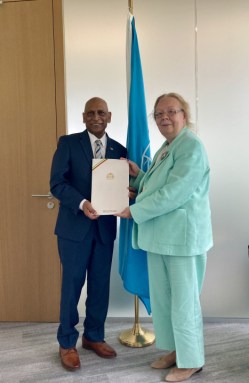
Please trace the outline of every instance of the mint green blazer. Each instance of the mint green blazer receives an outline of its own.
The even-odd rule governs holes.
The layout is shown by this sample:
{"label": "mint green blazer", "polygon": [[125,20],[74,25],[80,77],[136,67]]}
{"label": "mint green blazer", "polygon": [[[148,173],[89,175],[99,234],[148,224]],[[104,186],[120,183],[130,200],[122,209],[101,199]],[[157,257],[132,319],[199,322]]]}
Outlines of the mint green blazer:
{"label": "mint green blazer", "polygon": [[190,256],[203,254],[213,246],[209,196],[209,185],[210,167],[205,149],[199,138],[186,127],[185,127],[172,142],[169,146],[167,154],[163,159],[157,161],[162,149],[166,147],[166,141],[155,155],[151,165],[146,173],[140,171],[137,177],[131,179],[131,186],[135,187],[138,191],[136,202],[130,207],[132,216],[134,221],[132,237],[132,244],[134,248],[139,248],[149,252],[168,255],[181,256]]}

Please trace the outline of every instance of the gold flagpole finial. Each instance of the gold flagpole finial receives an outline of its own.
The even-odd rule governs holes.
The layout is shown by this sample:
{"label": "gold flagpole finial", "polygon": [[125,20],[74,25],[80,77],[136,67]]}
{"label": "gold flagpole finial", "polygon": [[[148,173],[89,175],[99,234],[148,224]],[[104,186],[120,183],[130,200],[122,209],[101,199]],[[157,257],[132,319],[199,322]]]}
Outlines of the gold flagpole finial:
{"label": "gold flagpole finial", "polygon": [[133,13],[133,0],[128,0],[129,7],[129,11],[132,15]]}

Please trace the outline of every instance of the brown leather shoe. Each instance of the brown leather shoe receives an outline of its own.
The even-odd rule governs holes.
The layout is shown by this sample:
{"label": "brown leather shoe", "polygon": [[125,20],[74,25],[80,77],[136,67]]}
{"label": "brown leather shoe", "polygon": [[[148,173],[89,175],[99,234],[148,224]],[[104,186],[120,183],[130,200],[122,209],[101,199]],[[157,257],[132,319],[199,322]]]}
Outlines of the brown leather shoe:
{"label": "brown leather shoe", "polygon": [[184,368],[172,368],[169,373],[165,378],[165,381],[168,382],[180,382],[185,381],[190,378],[193,374],[198,373],[201,371],[202,371],[202,367],[198,368],[188,368],[190,369]]}
{"label": "brown leather shoe", "polygon": [[61,347],[59,348],[59,352],[60,356],[62,365],[68,370],[73,371],[80,368],[80,361],[78,353],[76,349],[77,348],[73,348],[65,349]]}
{"label": "brown leather shoe", "polygon": [[100,342],[92,342],[83,337],[82,338],[82,347],[85,349],[94,351],[99,357],[106,358],[113,358],[117,356],[117,354],[115,350],[109,345],[104,341]]}
{"label": "brown leather shoe", "polygon": [[176,353],[177,352],[173,351],[172,352],[168,354],[163,356],[159,359],[155,361],[151,364],[151,367],[157,369],[166,369],[175,365],[176,363]]}

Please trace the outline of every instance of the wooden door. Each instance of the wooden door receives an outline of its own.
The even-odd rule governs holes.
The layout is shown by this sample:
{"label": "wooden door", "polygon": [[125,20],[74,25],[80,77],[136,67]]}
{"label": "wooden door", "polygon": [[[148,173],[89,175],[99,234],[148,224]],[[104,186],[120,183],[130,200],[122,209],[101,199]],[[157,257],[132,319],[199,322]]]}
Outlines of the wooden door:
{"label": "wooden door", "polygon": [[[58,209],[58,201],[45,197],[32,197],[32,195],[47,195],[49,190],[49,176],[52,157],[56,147],[57,137],[65,132],[64,78],[63,71],[63,44],[61,0],[42,0],[10,1],[6,0],[0,7],[0,125],[1,129],[0,142],[0,212],[1,216],[0,225],[0,321],[34,321],[43,322],[58,321],[60,292],[60,265],[57,253],[56,239],[53,233]],[[48,202],[55,204],[54,208],[49,208]]]}

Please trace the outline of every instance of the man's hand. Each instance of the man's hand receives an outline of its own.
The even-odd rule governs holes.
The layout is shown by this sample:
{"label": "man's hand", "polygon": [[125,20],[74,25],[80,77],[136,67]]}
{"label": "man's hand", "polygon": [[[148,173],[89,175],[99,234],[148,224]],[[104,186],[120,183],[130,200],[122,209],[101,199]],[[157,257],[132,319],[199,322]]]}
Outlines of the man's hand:
{"label": "man's hand", "polygon": [[99,216],[92,206],[90,201],[86,200],[83,204],[83,208],[82,208],[85,215],[86,216],[90,219],[92,220],[96,220]]}

